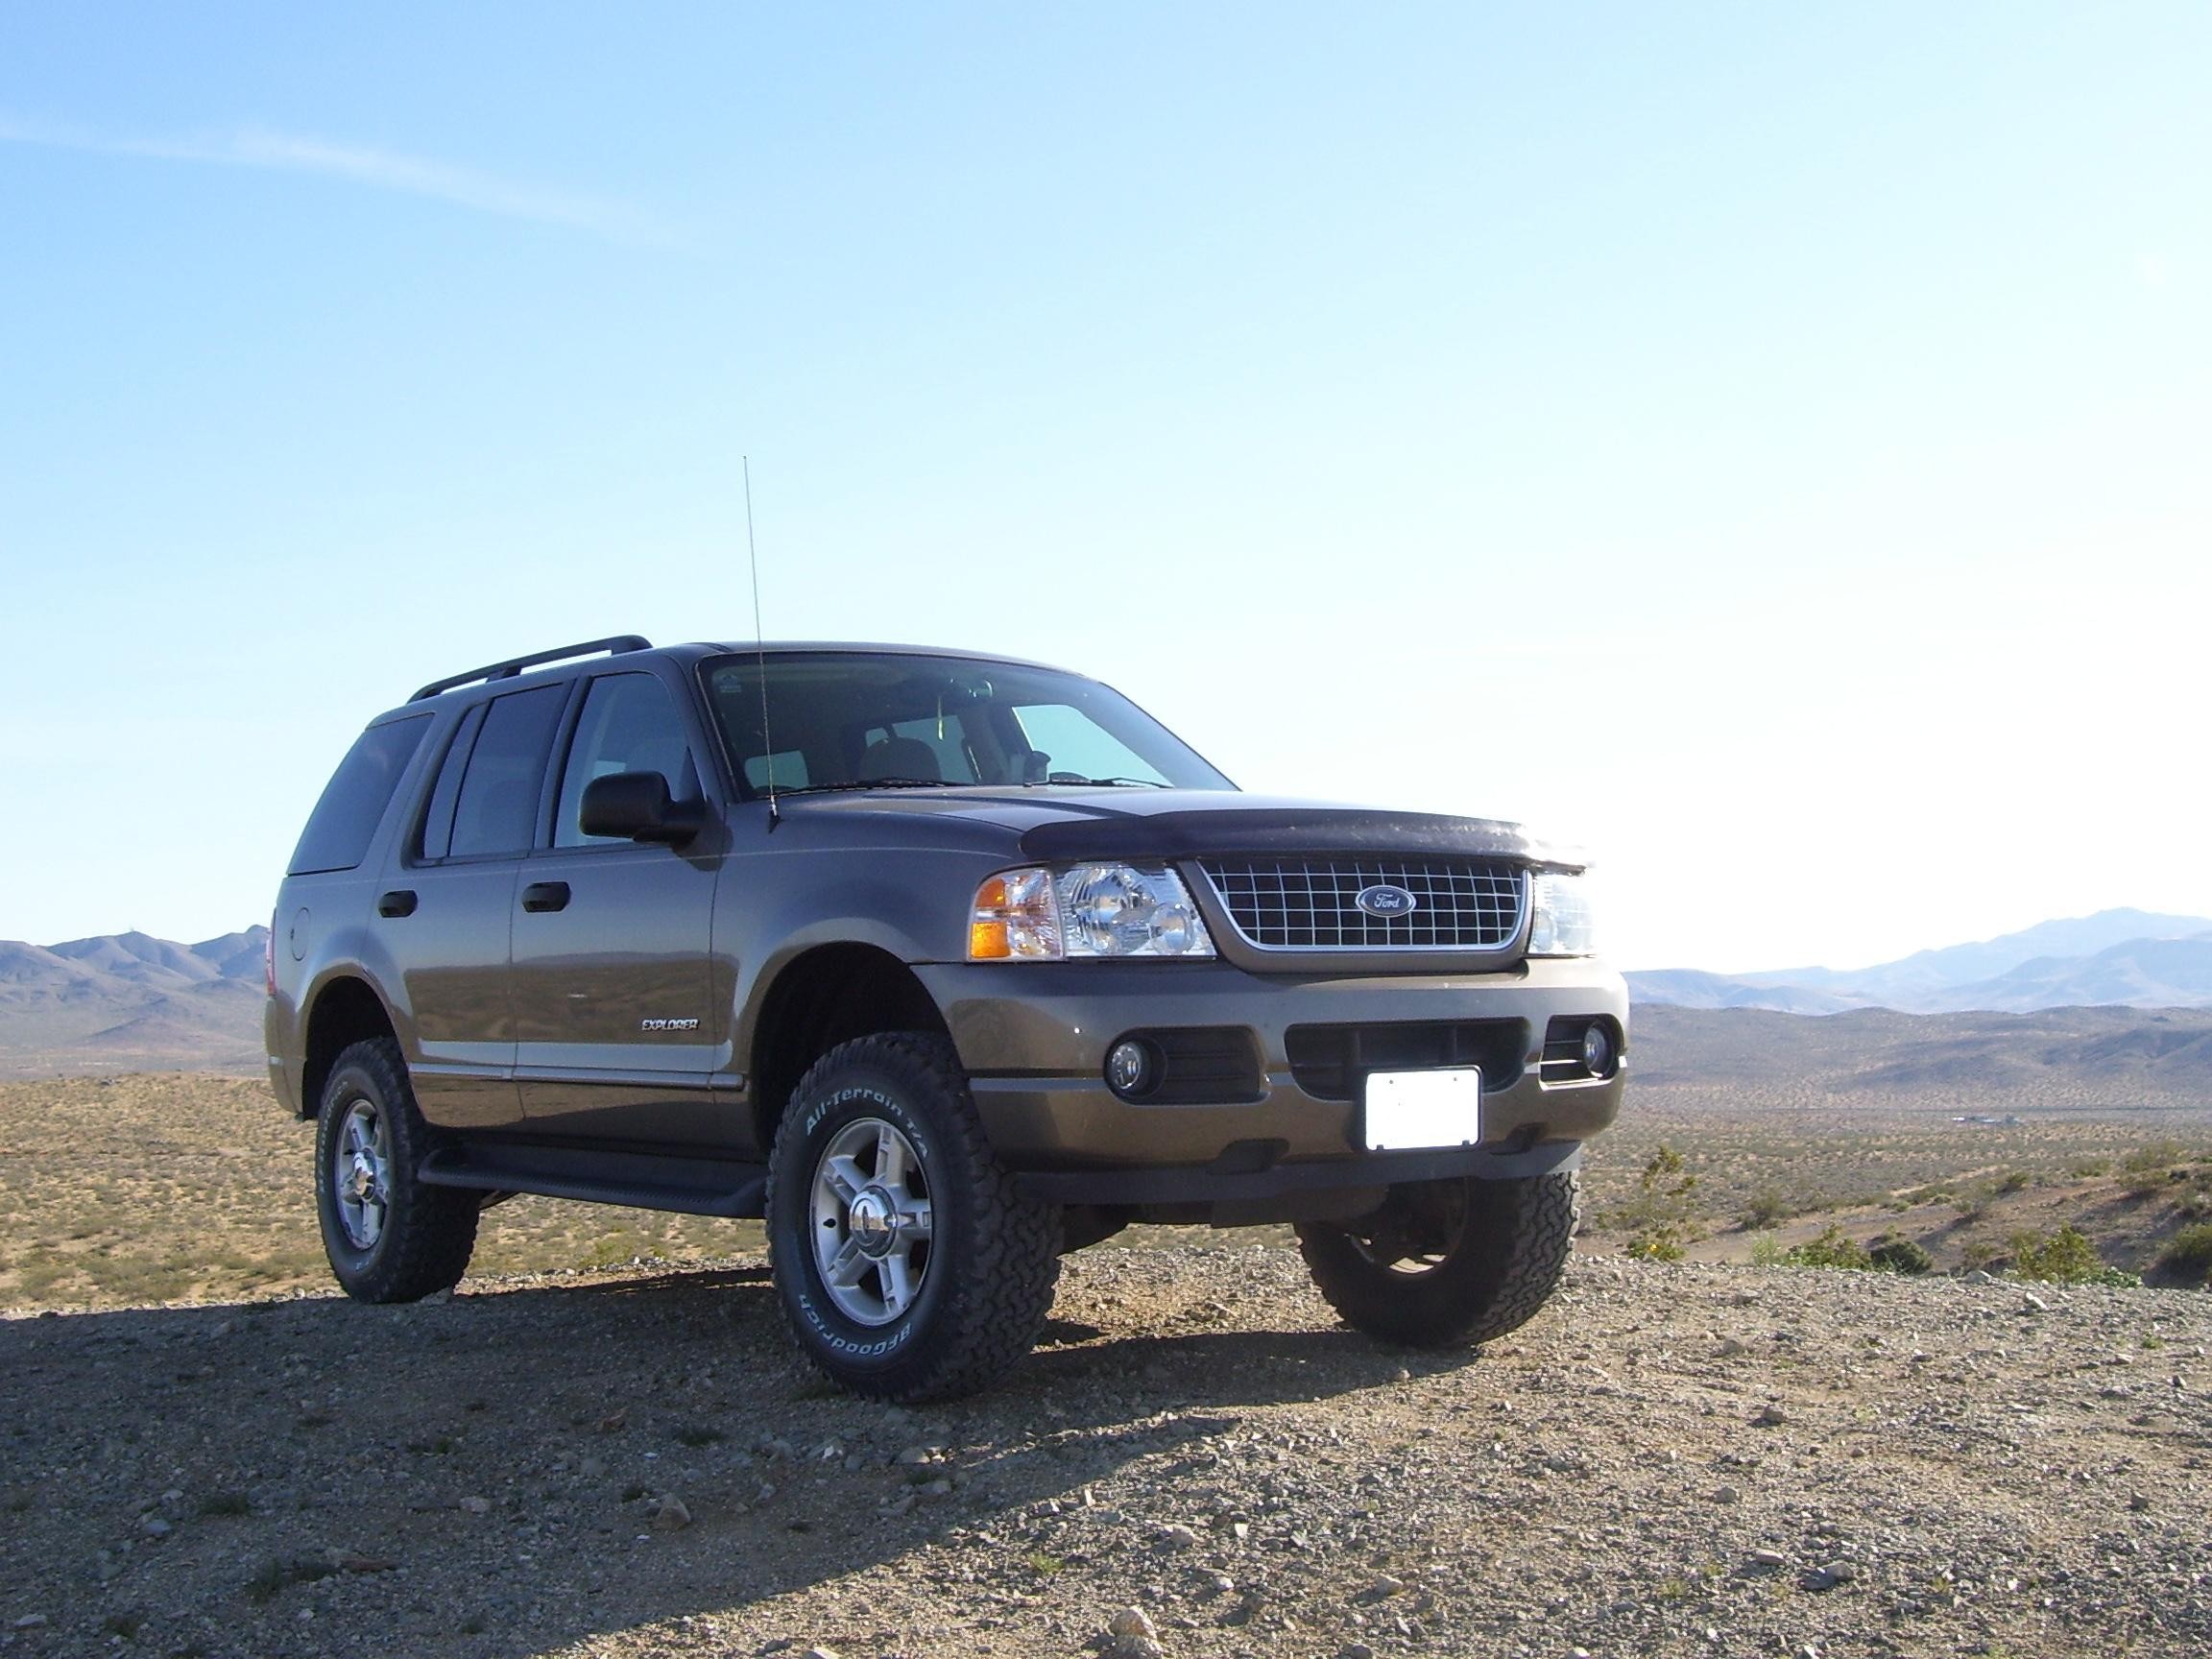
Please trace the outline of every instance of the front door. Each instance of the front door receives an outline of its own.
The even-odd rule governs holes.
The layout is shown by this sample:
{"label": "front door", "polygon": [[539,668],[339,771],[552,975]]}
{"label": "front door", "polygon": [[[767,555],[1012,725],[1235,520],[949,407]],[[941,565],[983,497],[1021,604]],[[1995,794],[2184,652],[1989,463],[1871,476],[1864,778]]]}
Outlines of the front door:
{"label": "front door", "polygon": [[517,888],[512,952],[517,1071],[525,1113],[536,1130],[644,1144],[718,1142],[722,1123],[708,1091],[729,1024],[729,1011],[715,1008],[709,956],[714,888],[721,860],[713,828],[684,849],[586,836],[579,822],[584,787],[595,778],[621,772],[660,772],[677,800],[700,798],[690,741],[670,688],[650,672],[598,675],[588,686],[563,769],[550,847],[525,860]]}

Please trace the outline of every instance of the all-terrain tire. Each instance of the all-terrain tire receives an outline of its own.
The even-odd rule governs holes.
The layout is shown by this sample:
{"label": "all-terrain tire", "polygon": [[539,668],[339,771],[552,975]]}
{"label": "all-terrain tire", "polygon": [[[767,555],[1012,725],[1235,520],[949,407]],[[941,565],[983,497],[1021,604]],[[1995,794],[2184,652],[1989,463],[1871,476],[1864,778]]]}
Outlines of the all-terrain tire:
{"label": "all-terrain tire", "polygon": [[[1350,1223],[1300,1222],[1295,1231],[1311,1278],[1325,1299],[1351,1326],[1386,1340],[1415,1347],[1443,1347],[1489,1340],[1522,1326],[1539,1310],[1563,1276],[1579,1214],[1578,1172],[1568,1170],[1517,1180],[1431,1184],[1422,1200],[1446,1200],[1455,1218],[1441,1237],[1425,1241],[1441,1247],[1403,1257],[1404,1231],[1369,1220]],[[1403,1189],[1393,1193],[1391,1204],[1407,1204],[1410,1198]]]}
{"label": "all-terrain tire", "polygon": [[[944,1399],[976,1391],[996,1380],[1031,1349],[1053,1300],[1064,1231],[1059,1210],[1024,1197],[991,1150],[954,1049],[943,1037],[900,1032],[857,1039],[835,1046],[815,1063],[795,1090],[772,1148],[766,1207],[773,1276],[788,1327],[801,1352],[830,1378],[856,1393],[900,1402]],[[864,1242],[882,1254],[874,1267],[854,1254]],[[896,1290],[887,1264],[894,1254],[903,1262]]]}
{"label": "all-terrain tire", "polygon": [[316,1155],[317,1206],[325,1250],[339,1284],[353,1299],[373,1303],[406,1303],[456,1285],[465,1272],[475,1241],[481,1195],[470,1191],[423,1185],[416,1174],[433,1138],[417,1108],[401,1053],[394,1040],[383,1038],[357,1042],[339,1053],[320,1101]]}

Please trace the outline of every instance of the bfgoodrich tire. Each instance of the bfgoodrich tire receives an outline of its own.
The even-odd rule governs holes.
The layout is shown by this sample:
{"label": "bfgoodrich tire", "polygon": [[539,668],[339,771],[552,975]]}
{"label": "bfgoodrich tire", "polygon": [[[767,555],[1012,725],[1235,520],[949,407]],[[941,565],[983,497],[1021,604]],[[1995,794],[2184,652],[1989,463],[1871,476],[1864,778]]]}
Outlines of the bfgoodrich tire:
{"label": "bfgoodrich tire", "polygon": [[1457,1180],[1399,1187],[1377,1213],[1351,1223],[1300,1223],[1295,1231],[1310,1276],[1326,1300],[1351,1326],[1386,1340],[1415,1347],[1440,1347],[1490,1340],[1519,1327],[1537,1312],[1563,1276],[1579,1213],[1577,1172],[1568,1171],[1511,1181]]}
{"label": "bfgoodrich tire", "polygon": [[480,1202],[475,1192],[424,1186],[416,1176],[431,1134],[417,1110],[400,1051],[391,1039],[358,1042],[341,1052],[329,1075],[320,1106],[316,1157],[316,1191],[323,1238],[336,1279],[351,1298],[372,1303],[410,1302],[455,1285],[466,1271],[475,1238]]}
{"label": "bfgoodrich tire", "polygon": [[771,1155],[767,1210],[774,1280],[789,1328],[803,1353],[830,1379],[862,1395],[902,1402],[949,1398],[987,1386],[1030,1349],[1052,1302],[1063,1229],[1058,1210],[1024,1198],[990,1150],[950,1043],[924,1034],[888,1034],[854,1040],[833,1048],[809,1070],[794,1093]]}

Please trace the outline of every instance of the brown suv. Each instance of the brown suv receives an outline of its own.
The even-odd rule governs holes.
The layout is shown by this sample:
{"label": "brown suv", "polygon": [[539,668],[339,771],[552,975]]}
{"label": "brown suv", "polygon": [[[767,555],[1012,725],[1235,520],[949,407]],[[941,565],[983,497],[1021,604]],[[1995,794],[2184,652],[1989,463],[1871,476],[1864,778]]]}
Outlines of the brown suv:
{"label": "brown suv", "polygon": [[1390,1340],[1430,1346],[1492,1337],[1530,1317],[1559,1278],[1575,1220],[1579,1143],[1616,1117],[1625,1039],[1623,981],[1594,961],[1578,861],[1503,824],[1248,796],[1121,695],[1078,675],[1018,661],[881,645],[653,646],[629,636],[520,658],[436,683],[372,723],[332,777],[301,839],[277,902],[267,1045],[273,1085],[288,1108],[318,1120],[317,1198],[329,1259],[344,1288],[366,1301],[408,1301],[459,1280],[484,1206],[520,1192],[767,1221],[778,1291],[799,1344],[830,1376],[861,1392],[910,1401],[979,1387],[1028,1349],[1050,1305],[1060,1255],[1140,1221],[1294,1224],[1315,1282],[1347,1321]]}

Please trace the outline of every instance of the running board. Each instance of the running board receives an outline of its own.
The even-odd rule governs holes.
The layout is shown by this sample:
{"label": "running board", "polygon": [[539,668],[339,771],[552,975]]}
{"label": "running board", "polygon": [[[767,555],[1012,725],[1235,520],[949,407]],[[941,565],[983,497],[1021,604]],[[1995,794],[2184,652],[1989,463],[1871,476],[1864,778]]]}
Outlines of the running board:
{"label": "running board", "polygon": [[763,1217],[767,1171],[759,1165],[716,1159],[699,1159],[579,1148],[476,1144],[434,1150],[419,1167],[418,1176],[425,1185],[503,1192],[517,1192],[725,1218]]}

